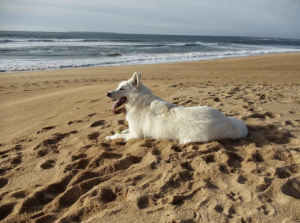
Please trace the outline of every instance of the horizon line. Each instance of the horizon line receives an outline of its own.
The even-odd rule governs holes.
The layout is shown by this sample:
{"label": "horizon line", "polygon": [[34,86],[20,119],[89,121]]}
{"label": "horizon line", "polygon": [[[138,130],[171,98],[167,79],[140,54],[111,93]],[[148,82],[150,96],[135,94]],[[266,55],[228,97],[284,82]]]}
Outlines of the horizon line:
{"label": "horizon line", "polygon": [[15,30],[0,30],[0,32],[19,32],[46,33],[96,33],[109,34],[128,35],[149,35],[168,36],[199,36],[206,37],[204,36],[211,37],[231,37],[250,38],[261,38],[280,39],[287,39],[300,40],[300,38],[275,37],[265,36],[253,36],[233,35],[218,35],[192,34],[154,34],[134,33],[123,33],[115,32],[95,31],[33,31]]}

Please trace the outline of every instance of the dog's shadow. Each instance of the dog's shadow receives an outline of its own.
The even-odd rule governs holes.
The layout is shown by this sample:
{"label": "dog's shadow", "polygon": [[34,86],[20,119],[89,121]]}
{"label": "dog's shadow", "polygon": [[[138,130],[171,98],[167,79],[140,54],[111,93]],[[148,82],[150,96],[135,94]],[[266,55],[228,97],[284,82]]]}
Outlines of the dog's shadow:
{"label": "dog's shadow", "polygon": [[255,143],[256,146],[261,147],[265,146],[266,145],[270,145],[271,143],[278,144],[286,144],[290,143],[290,142],[293,137],[293,136],[289,131],[282,128],[277,125],[273,124],[264,124],[262,125],[247,125],[247,126],[249,133],[246,139],[250,142]]}

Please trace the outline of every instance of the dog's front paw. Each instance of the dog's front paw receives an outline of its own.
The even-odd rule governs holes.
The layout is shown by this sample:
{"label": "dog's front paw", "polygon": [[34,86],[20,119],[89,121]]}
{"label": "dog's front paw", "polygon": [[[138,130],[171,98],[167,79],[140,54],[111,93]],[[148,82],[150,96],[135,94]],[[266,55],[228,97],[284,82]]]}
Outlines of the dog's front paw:
{"label": "dog's front paw", "polygon": [[105,139],[108,140],[114,139],[114,135],[110,136],[106,136]]}
{"label": "dog's front paw", "polygon": [[127,130],[123,130],[122,133],[122,134],[126,134],[130,133],[129,129],[125,129]]}

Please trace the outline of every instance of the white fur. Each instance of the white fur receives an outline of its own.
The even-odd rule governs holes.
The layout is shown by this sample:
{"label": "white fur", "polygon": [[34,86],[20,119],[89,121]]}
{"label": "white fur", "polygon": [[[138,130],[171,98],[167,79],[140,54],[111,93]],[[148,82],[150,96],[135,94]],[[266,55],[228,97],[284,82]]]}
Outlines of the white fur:
{"label": "white fur", "polygon": [[236,139],[247,136],[248,131],[243,121],[233,117],[228,117],[219,111],[213,108],[204,106],[190,107],[181,107],[165,101],[152,94],[150,90],[141,83],[141,75],[135,72],[130,80],[121,82],[116,90],[113,90],[107,93],[113,99],[117,99],[124,96],[127,98],[126,107],[126,119],[129,124],[129,130],[122,131],[122,134],[116,134],[112,136],[107,136],[106,139],[124,138],[125,141],[135,138],[152,138],[157,139],[164,138],[173,140],[177,140],[181,143],[196,142],[205,142],[213,140],[218,140],[226,138]]}

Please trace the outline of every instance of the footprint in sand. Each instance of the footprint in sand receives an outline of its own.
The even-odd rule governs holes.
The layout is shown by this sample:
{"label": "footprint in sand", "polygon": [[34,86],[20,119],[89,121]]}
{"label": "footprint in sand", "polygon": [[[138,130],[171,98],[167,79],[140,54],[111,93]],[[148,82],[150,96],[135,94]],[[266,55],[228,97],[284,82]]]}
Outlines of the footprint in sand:
{"label": "footprint in sand", "polygon": [[94,103],[102,100],[100,99],[97,99],[89,101],[89,103]]}
{"label": "footprint in sand", "polygon": [[237,182],[241,184],[245,184],[247,182],[247,178],[245,176],[241,175],[239,175],[236,180]]}
{"label": "footprint in sand", "polygon": [[91,127],[96,127],[101,126],[105,124],[105,120],[97,120],[99,121],[94,122],[89,126]]}
{"label": "footprint in sand", "polygon": [[91,140],[97,140],[98,136],[99,138],[100,133],[98,132],[94,132],[89,134],[88,135],[88,139]]}
{"label": "footprint in sand", "polygon": [[58,181],[51,183],[48,185],[44,186],[38,190],[36,190],[31,194],[24,199],[15,211],[20,214],[37,212],[43,210],[44,206],[49,203],[56,199],[60,194],[64,193],[69,183],[73,177],[73,176],[72,172]]}
{"label": "footprint in sand", "polygon": [[268,183],[264,183],[257,185],[255,188],[255,192],[260,193],[266,191],[270,186],[270,184]]}
{"label": "footprint in sand", "polygon": [[112,202],[116,200],[117,196],[116,192],[111,188],[107,187],[109,188],[102,188],[99,193],[100,201],[105,204]]}
{"label": "footprint in sand", "polygon": [[86,158],[87,156],[88,155],[84,153],[81,153],[77,154],[71,156],[72,161],[74,161],[82,158]]}
{"label": "footprint in sand", "polygon": [[[110,187],[105,186],[101,188],[90,192],[90,196],[94,198],[103,205],[116,201],[121,194],[121,198],[122,197],[124,196],[121,189],[120,188]],[[77,185],[67,190],[55,201],[56,205],[55,205],[57,210],[70,206],[74,204],[77,205],[75,203],[85,192],[85,191],[81,189],[82,188]],[[84,211],[84,207],[80,206],[75,212],[75,209],[69,212],[61,218],[60,217],[59,222],[63,222],[76,221],[76,219],[81,219],[82,215]],[[85,197],[83,200],[86,199]]]}
{"label": "footprint in sand", "polygon": [[5,187],[8,183],[8,179],[6,178],[0,178],[0,188],[1,188]]}
{"label": "footprint in sand", "polygon": [[57,133],[53,134],[51,138],[44,140],[36,146],[34,148],[35,151],[37,151],[37,157],[42,157],[52,152],[57,153],[59,152],[58,149],[57,150],[60,141],[65,138],[68,137],[73,134],[77,134],[78,133],[77,130],[66,133]]}
{"label": "footprint in sand", "polygon": [[253,139],[258,146],[261,146],[269,144],[271,142],[278,144],[286,144],[290,142],[292,137],[292,134],[288,131],[283,129],[276,125],[272,124],[266,124],[264,125],[247,125],[247,126],[249,130],[249,134],[248,138],[249,138]]}
{"label": "footprint in sand", "polygon": [[149,205],[149,197],[148,195],[144,195],[140,197],[137,199],[137,205],[139,209],[144,209],[148,207]]}
{"label": "footprint in sand", "polygon": [[297,199],[300,199],[300,177],[296,177],[296,178],[289,179],[282,187],[281,189],[284,194],[288,196],[290,196]]}
{"label": "footprint in sand", "polygon": [[222,212],[223,214],[224,208],[221,206],[223,205],[217,204],[214,208],[215,211],[221,214]]}
{"label": "footprint in sand", "polygon": [[18,191],[17,191],[11,194],[10,197],[19,199],[24,198],[27,196],[27,192],[24,190],[20,190]]}
{"label": "footprint in sand", "polygon": [[277,178],[284,179],[290,177],[293,173],[293,171],[291,167],[287,165],[285,166],[277,167],[276,170],[275,175],[279,177]]}
{"label": "footprint in sand", "polygon": [[98,113],[93,113],[88,115],[84,118],[89,118],[97,114]]}
{"label": "footprint in sand", "polygon": [[0,206],[0,221],[4,219],[9,215],[11,214],[15,206],[15,205],[14,201],[13,203],[7,203]]}
{"label": "footprint in sand", "polygon": [[58,153],[60,152],[56,149],[58,148],[51,148],[51,150],[49,149],[39,149],[36,154],[36,155],[38,158],[43,157],[52,152],[57,153]]}
{"label": "footprint in sand", "polygon": [[84,121],[80,120],[77,120],[73,121],[69,121],[68,124],[69,125],[77,123],[82,123]]}
{"label": "footprint in sand", "polygon": [[49,131],[50,130],[55,128],[55,126],[47,126],[49,127],[45,127],[41,130],[36,133],[38,134]]}
{"label": "footprint in sand", "polygon": [[13,164],[17,165],[21,163],[22,163],[22,156],[20,155],[17,156],[11,159],[11,164]]}
{"label": "footprint in sand", "polygon": [[13,147],[13,150],[18,151],[22,149],[22,145],[17,144],[17,145]]}
{"label": "footprint in sand", "polygon": [[56,162],[55,160],[51,159],[49,160],[47,160],[43,162],[40,166],[42,169],[49,169],[53,168]]}
{"label": "footprint in sand", "polygon": [[13,168],[0,168],[0,175],[5,175],[7,171],[9,171]]}
{"label": "footprint in sand", "polygon": [[275,209],[269,204],[264,204],[266,205],[262,205],[257,208],[257,210],[261,212],[265,215],[272,216],[274,213],[275,215]]}
{"label": "footprint in sand", "polygon": [[228,205],[230,206],[226,208],[225,213],[229,218],[235,218],[235,217],[240,215],[237,213],[237,211],[236,207],[232,206],[234,205]]}
{"label": "footprint in sand", "polygon": [[242,118],[244,120],[251,119],[249,118],[265,119],[276,118],[280,117],[280,115],[272,112],[266,111],[256,111],[252,114]]}
{"label": "footprint in sand", "polygon": [[240,211],[235,206],[230,203],[228,203],[224,205],[220,204],[216,204],[213,208],[214,211],[220,214],[223,214],[229,218],[233,218],[237,217],[241,215]]}
{"label": "footprint in sand", "polygon": [[6,150],[4,151],[0,151],[0,158],[3,158],[1,159],[8,157],[7,153],[11,150]]}
{"label": "footprint in sand", "polygon": [[116,153],[104,152],[103,153],[98,156],[97,156],[91,160],[90,165],[89,163],[89,168],[96,168],[104,164],[105,164],[106,160],[112,160],[119,159],[123,156],[121,155]]}
{"label": "footprint in sand", "polygon": [[6,150],[2,151],[0,151],[0,158],[5,158],[9,156],[9,154],[7,153],[12,152],[18,152],[17,153],[20,157],[22,154],[23,153],[19,152],[18,151],[22,150],[22,146],[18,144],[16,145],[11,149]]}
{"label": "footprint in sand", "polygon": [[83,158],[76,160],[65,167],[67,168],[64,169],[64,173],[68,171],[81,169],[86,169],[86,168],[88,165],[90,161],[91,160],[86,158]]}
{"label": "footprint in sand", "polygon": [[63,139],[71,135],[72,134],[76,134],[77,132],[76,130],[68,133],[56,133],[52,135],[52,138],[44,140],[44,141],[37,146],[36,147],[35,149],[37,149],[42,146],[47,146],[57,144]]}
{"label": "footprint in sand", "polygon": [[227,193],[226,194],[227,198],[228,198],[233,201],[235,202],[242,203],[243,201],[242,195],[241,197],[239,194],[240,193],[235,193],[231,191]]}

